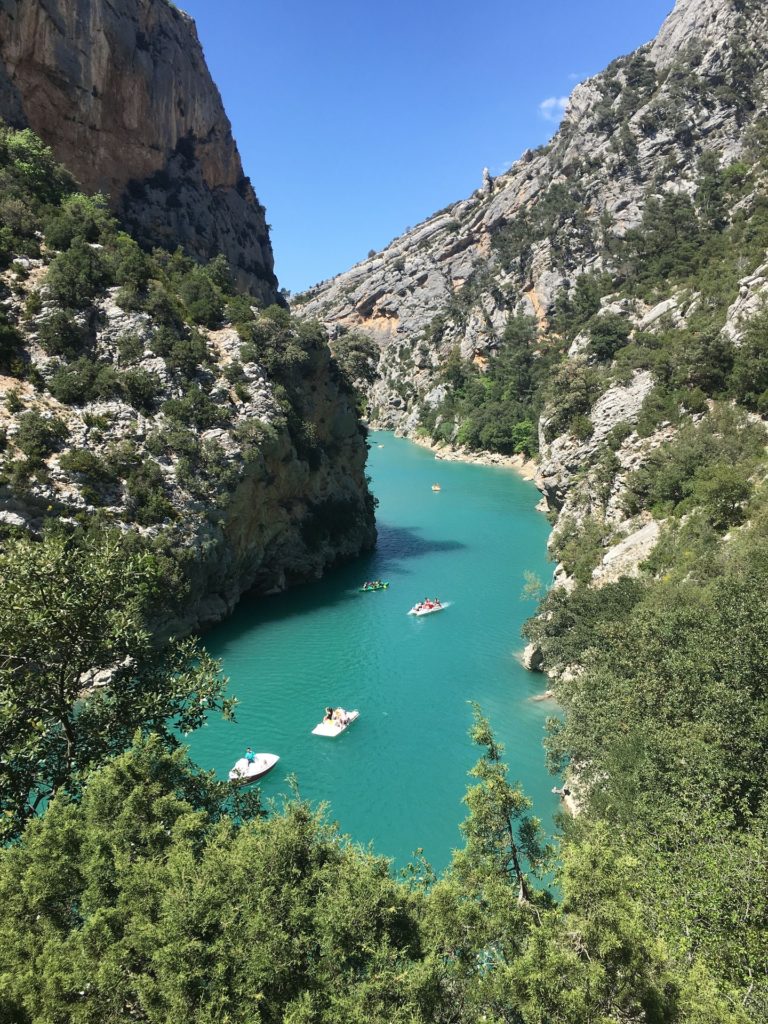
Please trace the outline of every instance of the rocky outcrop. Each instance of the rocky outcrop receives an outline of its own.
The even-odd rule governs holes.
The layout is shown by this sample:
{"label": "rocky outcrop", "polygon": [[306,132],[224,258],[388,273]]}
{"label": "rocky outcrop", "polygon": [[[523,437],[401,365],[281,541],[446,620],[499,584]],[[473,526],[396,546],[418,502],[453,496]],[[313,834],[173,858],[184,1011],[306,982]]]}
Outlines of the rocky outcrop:
{"label": "rocky outcrop", "polygon": [[649,195],[695,191],[699,156],[706,150],[728,164],[742,153],[747,128],[765,109],[765,82],[768,63],[768,13],[758,0],[680,0],[655,41],[575,88],[562,125],[550,145],[526,154],[505,174],[484,183],[473,196],[447,208],[392,242],[384,251],[302,295],[296,313],[321,319],[332,333],[353,329],[367,331],[381,347],[379,378],[368,395],[374,422],[412,435],[418,428],[420,411],[439,401],[439,370],[448,350],[458,347],[464,356],[482,364],[499,347],[506,323],[517,313],[534,317],[545,335],[557,296],[568,291],[581,273],[603,269],[612,242],[639,224]]}
{"label": "rocky outcrop", "polygon": [[277,287],[265,213],[246,177],[218,91],[208,70],[192,19],[165,0],[0,0],[0,115],[15,126],[28,126],[38,133],[87,191],[105,191],[129,231],[143,244],[174,248],[180,244],[190,254],[202,260],[224,253],[240,287],[267,304],[275,300]]}
{"label": "rocky outcrop", "polygon": [[[150,381],[155,397],[137,408],[125,398],[101,400],[64,399],[50,381],[61,368],[61,359],[47,355],[40,343],[40,327],[57,307],[46,296],[44,267],[26,259],[31,274],[21,282],[13,269],[0,276],[0,293],[13,281],[15,291],[2,303],[5,318],[22,327],[32,380],[0,375],[0,527],[39,534],[51,517],[71,525],[97,516],[172,555],[185,583],[179,592],[170,590],[160,630],[175,633],[203,629],[228,615],[244,592],[267,593],[320,577],[327,568],[373,547],[376,537],[373,503],[365,477],[367,450],[352,395],[333,364],[322,330],[301,337],[281,320],[284,342],[293,346],[291,366],[269,371],[229,325],[217,330],[197,329],[206,349],[191,378],[154,351],[163,327],[146,313],[126,311],[118,304],[119,290],[114,287],[78,318],[91,334],[87,349],[106,375]],[[56,424],[59,440],[35,461],[23,439],[29,425]],[[172,401],[188,401],[193,393],[207,407],[208,424],[174,414]],[[34,286],[44,298],[38,314],[24,321],[23,309]],[[256,323],[264,333],[277,328],[266,316]]]}

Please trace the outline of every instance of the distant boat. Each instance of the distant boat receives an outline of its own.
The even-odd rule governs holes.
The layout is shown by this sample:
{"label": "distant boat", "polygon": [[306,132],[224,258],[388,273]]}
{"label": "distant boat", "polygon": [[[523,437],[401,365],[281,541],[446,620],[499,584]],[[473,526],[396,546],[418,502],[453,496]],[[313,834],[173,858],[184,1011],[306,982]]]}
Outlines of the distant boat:
{"label": "distant boat", "polygon": [[[339,735],[349,727],[359,716],[359,710],[353,710],[348,712],[344,712],[344,718],[342,722],[328,722],[324,719],[312,730],[312,734],[323,737],[334,738]],[[337,711],[343,711],[343,709],[337,709]]]}
{"label": "distant boat", "polygon": [[439,612],[445,609],[448,606],[437,600],[429,600],[417,603],[407,614],[418,617]]}
{"label": "distant boat", "polygon": [[379,449],[383,449],[384,447],[384,445],[383,444],[379,444],[378,447]]}
{"label": "distant boat", "polygon": [[389,589],[389,582],[377,580],[364,583],[359,589],[360,592],[371,592]]}
{"label": "distant boat", "polygon": [[432,491],[437,492],[441,491],[441,487],[440,484],[436,483],[432,485]]}
{"label": "distant boat", "polygon": [[278,755],[267,753],[257,753],[253,760],[243,757],[238,760],[230,771],[228,777],[230,781],[245,784],[255,781],[269,772],[277,763],[280,759]]}

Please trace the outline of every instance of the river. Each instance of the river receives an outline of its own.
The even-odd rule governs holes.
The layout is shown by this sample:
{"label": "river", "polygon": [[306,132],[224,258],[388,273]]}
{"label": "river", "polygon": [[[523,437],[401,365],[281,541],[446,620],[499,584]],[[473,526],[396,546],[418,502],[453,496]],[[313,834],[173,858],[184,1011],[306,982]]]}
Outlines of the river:
{"label": "river", "polygon": [[[369,469],[378,505],[379,542],[375,552],[317,582],[275,597],[244,599],[230,618],[205,636],[205,647],[220,661],[240,702],[235,724],[216,719],[188,739],[193,759],[223,776],[247,746],[281,755],[279,765],[261,783],[265,800],[287,792],[286,775],[296,775],[302,797],[329,803],[329,813],[346,834],[404,865],[419,846],[437,871],[443,869],[462,840],[458,827],[466,812],[461,800],[469,780],[467,772],[479,754],[466,735],[472,719],[469,701],[478,701],[505,749],[511,778],[520,780],[548,830],[558,803],[544,765],[544,722],[553,705],[530,699],[545,688],[545,678],[525,671],[518,662],[521,625],[535,606],[522,598],[526,570],[546,579],[552,572],[545,555],[549,524],[535,509],[536,488],[510,470],[436,461],[430,452],[388,433],[370,434]],[[310,734],[327,704],[361,709],[360,719],[337,739],[323,739]],[[408,617],[407,610],[426,595],[451,604],[441,613],[420,618]],[[358,593],[360,582],[379,578],[391,582],[386,592]]]}

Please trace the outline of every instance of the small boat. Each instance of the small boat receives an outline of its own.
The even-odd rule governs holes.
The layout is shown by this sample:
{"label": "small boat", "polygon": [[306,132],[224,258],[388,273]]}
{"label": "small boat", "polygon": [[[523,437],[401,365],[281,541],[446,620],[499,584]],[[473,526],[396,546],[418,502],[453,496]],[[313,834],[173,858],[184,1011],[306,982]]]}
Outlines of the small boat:
{"label": "small boat", "polygon": [[246,784],[256,780],[268,773],[277,763],[280,759],[278,755],[267,753],[257,753],[252,761],[244,757],[240,758],[229,772],[228,777],[230,781]]}
{"label": "small boat", "polygon": [[437,492],[441,491],[441,485],[437,483],[434,483],[431,488],[433,492]]}
{"label": "small boat", "polygon": [[439,612],[445,609],[446,605],[435,599],[417,603],[408,613],[408,615],[418,616],[418,617]]}
{"label": "small boat", "polygon": [[360,592],[369,592],[385,590],[389,587],[389,582],[377,580],[375,581],[370,581],[363,584],[359,589]]}
{"label": "small boat", "polygon": [[359,716],[359,710],[353,710],[345,713],[345,719],[341,724],[333,723],[328,723],[324,718],[312,731],[313,735],[333,738],[339,735],[347,729]]}

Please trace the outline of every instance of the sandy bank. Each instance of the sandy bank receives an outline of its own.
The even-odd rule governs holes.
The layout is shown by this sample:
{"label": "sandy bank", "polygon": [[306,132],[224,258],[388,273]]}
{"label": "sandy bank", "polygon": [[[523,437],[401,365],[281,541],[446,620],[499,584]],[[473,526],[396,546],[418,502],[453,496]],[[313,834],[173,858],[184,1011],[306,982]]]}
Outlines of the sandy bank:
{"label": "sandy bank", "polygon": [[427,438],[409,437],[413,442],[433,452],[437,460],[446,461],[458,461],[488,466],[512,469],[527,480],[534,480],[537,472],[537,464],[533,459],[529,459],[522,455],[505,456],[498,453],[486,451],[474,451],[461,447],[456,447],[443,443],[433,441]]}

